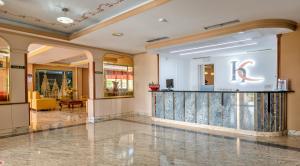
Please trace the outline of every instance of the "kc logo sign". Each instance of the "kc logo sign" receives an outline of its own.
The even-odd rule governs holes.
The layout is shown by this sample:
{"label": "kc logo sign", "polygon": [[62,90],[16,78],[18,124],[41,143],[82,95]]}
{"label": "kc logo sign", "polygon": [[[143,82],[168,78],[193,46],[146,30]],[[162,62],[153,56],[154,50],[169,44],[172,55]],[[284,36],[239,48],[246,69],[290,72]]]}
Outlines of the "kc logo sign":
{"label": "kc logo sign", "polygon": [[238,62],[240,61],[232,61],[232,76],[231,80],[233,81],[237,81],[239,80],[243,83],[247,81],[252,82],[260,82],[264,80],[264,78],[262,78],[250,76],[248,67],[251,66],[252,66],[256,63],[252,60],[247,60],[240,63]]}

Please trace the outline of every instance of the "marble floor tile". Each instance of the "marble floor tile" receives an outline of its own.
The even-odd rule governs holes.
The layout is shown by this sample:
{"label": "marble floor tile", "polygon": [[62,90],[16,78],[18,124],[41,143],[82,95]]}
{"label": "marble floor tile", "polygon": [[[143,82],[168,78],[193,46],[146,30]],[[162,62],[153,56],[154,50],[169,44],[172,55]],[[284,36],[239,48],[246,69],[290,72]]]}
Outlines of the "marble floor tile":
{"label": "marble floor tile", "polygon": [[89,124],[35,133],[0,139],[0,161],[5,161],[4,165],[33,165],[42,166],[53,165],[57,166],[108,165],[118,166],[133,165],[139,166],[148,165],[185,165],[190,166],[197,165],[231,165],[229,166],[241,165],[300,165],[300,148],[284,145],[286,146],[261,141],[242,138],[235,136],[217,135],[212,133],[198,132],[152,123],[149,118],[133,117],[127,117],[127,118],[116,120],[105,121],[94,124]]}

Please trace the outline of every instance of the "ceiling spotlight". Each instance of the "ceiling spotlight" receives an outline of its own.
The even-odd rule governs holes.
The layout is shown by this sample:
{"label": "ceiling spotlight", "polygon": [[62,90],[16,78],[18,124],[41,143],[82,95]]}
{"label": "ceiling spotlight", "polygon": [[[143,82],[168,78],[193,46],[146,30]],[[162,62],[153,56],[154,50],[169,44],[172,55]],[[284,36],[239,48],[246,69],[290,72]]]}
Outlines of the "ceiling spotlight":
{"label": "ceiling spotlight", "polygon": [[57,21],[62,23],[65,24],[70,24],[74,23],[74,20],[68,17],[59,17],[58,16]]}
{"label": "ceiling spotlight", "polygon": [[0,0],[0,6],[4,6],[5,4],[6,3],[2,0]]}
{"label": "ceiling spotlight", "polygon": [[161,22],[165,23],[169,21],[165,18],[159,18],[158,21]]}
{"label": "ceiling spotlight", "polygon": [[116,32],[111,34],[114,36],[119,37],[124,36],[124,34],[122,33]]}
{"label": "ceiling spotlight", "polygon": [[74,20],[66,16],[67,14],[68,11],[69,13],[69,9],[67,8],[62,8],[63,13],[64,11],[65,16],[59,17],[57,19],[58,22],[65,24],[70,24],[74,23]]}

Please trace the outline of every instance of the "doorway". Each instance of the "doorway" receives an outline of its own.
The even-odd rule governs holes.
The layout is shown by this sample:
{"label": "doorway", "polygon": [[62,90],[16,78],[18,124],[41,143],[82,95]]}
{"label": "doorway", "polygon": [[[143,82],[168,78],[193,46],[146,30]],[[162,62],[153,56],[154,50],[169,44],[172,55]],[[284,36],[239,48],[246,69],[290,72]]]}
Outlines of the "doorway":
{"label": "doorway", "polygon": [[27,71],[28,98],[30,105],[30,127],[33,131],[64,127],[86,123],[87,113],[86,107],[89,94],[89,84],[88,80],[89,71],[88,58],[85,50],[50,45],[38,44],[31,44],[28,49],[29,53],[27,57],[28,66]]}
{"label": "doorway", "polygon": [[215,78],[215,73],[214,64],[202,64],[204,65],[199,65],[199,85],[200,85],[199,89],[202,91],[212,91],[214,90]]}

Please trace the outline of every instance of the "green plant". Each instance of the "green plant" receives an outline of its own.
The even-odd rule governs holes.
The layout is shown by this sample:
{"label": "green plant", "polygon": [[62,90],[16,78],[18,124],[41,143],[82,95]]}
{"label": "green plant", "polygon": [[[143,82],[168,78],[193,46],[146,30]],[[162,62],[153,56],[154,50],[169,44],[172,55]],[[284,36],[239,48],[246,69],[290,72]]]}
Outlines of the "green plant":
{"label": "green plant", "polygon": [[160,84],[152,82],[151,82],[150,81],[149,86],[158,86]]}

